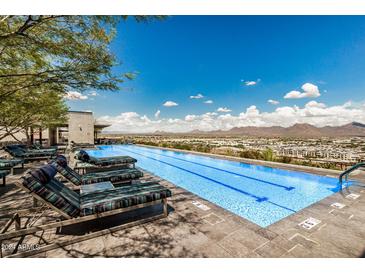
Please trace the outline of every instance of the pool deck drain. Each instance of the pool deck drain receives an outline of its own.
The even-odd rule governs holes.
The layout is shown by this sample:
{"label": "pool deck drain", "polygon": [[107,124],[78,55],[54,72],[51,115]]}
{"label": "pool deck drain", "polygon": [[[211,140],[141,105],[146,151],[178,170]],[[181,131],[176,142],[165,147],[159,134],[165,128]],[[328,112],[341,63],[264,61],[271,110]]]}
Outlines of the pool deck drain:
{"label": "pool deck drain", "polygon": [[210,207],[209,207],[202,203],[198,201],[191,201],[193,202],[191,203],[202,210],[206,211],[210,210]]}
{"label": "pool deck drain", "polygon": [[336,202],[332,204],[331,203],[331,207],[338,208],[336,209],[341,209],[345,207],[347,205],[340,203]]}
{"label": "pool deck drain", "polygon": [[[169,217],[160,220],[111,233],[35,255],[34,257],[359,257],[364,256],[365,246],[365,230],[363,226],[365,219],[365,200],[364,189],[358,186],[351,186],[346,194],[337,193],[326,198],[265,228],[259,226],[164,180],[160,182],[172,190],[173,196],[169,201]],[[0,227],[9,219],[1,216],[32,207],[32,200],[30,196],[16,187],[12,182],[18,179],[20,175],[8,176],[8,183],[6,187],[0,187]],[[30,245],[43,240],[49,242],[62,239],[77,239],[87,227],[72,227],[62,233],[50,231],[36,237],[26,237],[23,243]],[[310,229],[306,229],[298,225],[310,218],[322,221]],[[145,171],[145,179],[160,179]],[[49,213],[44,215],[45,220],[38,220],[45,222],[53,215]],[[161,210],[152,208],[149,213]],[[118,223],[120,219],[116,218],[111,221]],[[342,208],[332,204],[343,204]]]}
{"label": "pool deck drain", "polygon": [[310,230],[321,223],[321,220],[316,219],[312,217],[309,218],[302,222],[298,224],[301,227],[307,230]]}
{"label": "pool deck drain", "polygon": [[354,200],[358,199],[361,195],[359,194],[353,193],[348,195],[347,194],[346,198]]}

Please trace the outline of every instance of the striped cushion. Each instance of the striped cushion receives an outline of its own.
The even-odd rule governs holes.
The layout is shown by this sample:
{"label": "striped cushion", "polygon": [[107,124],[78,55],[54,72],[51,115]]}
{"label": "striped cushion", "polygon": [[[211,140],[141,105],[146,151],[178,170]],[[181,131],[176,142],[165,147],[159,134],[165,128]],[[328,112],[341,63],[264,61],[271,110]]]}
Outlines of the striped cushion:
{"label": "striped cushion", "polygon": [[19,164],[23,164],[21,163],[25,162],[21,159],[0,159],[0,168],[11,168]]}
{"label": "striped cushion", "polygon": [[23,149],[19,148],[11,148],[13,149],[8,149],[7,152],[9,152],[12,156],[17,157],[24,157],[26,153],[25,153]]}
{"label": "striped cushion", "polygon": [[52,189],[52,184],[51,187],[47,187],[48,184],[43,185],[32,177],[30,174],[26,174],[26,175],[22,177],[22,182],[23,186],[30,190],[50,203],[57,208],[71,217],[79,216],[80,209],[60,195]]}
{"label": "striped cushion", "polygon": [[99,158],[91,157],[91,155],[88,161],[88,162],[95,165],[100,166],[118,165],[125,164],[133,164],[137,162],[137,160],[129,156],[121,156],[111,157]]}
{"label": "striped cushion", "polygon": [[44,156],[52,156],[56,154],[56,150],[54,149],[45,150],[31,149],[27,149],[26,148],[25,153],[31,157]]}
{"label": "striped cushion", "polygon": [[57,180],[55,179],[50,180],[46,186],[46,187],[61,196],[65,199],[71,204],[75,207],[78,208],[80,207],[79,198],[79,194],[69,188]]}
{"label": "striped cushion", "polygon": [[87,174],[82,176],[82,184],[91,184],[106,181],[110,181],[113,183],[129,180],[137,179],[141,177],[143,177],[143,173],[140,170],[133,168],[129,169],[122,169],[109,171],[92,173]]}
{"label": "striped cushion", "polygon": [[60,165],[55,161],[51,161],[49,164],[56,168],[58,172],[71,182],[76,185],[87,184],[91,184],[105,181],[118,182],[127,180],[131,180],[143,177],[143,173],[137,169],[134,168],[130,169],[122,169],[102,172],[90,173],[82,176],[68,166],[64,167]]}
{"label": "striped cushion", "polygon": [[37,149],[32,149],[30,150],[44,153],[50,153],[54,154],[57,150],[56,148],[35,148]]}
{"label": "striped cushion", "polygon": [[64,167],[63,167],[60,165],[55,161],[51,161],[50,164],[51,166],[55,167],[58,172],[67,179],[73,183],[73,184],[78,185],[82,184],[82,177],[75,171],[69,167],[68,166]]}
{"label": "striped cushion", "polygon": [[15,157],[26,158],[26,159],[28,158],[43,157],[52,156],[56,154],[56,151],[40,151],[32,149],[33,150],[31,150],[19,148],[18,149],[14,149],[9,151],[10,154]]}
{"label": "striped cushion", "polygon": [[109,211],[114,209],[123,208],[145,203],[150,202],[164,198],[171,197],[171,191],[155,182],[147,182],[138,184],[120,187],[114,189],[101,192],[97,192],[85,194],[80,196],[80,202],[81,216],[89,215]]}

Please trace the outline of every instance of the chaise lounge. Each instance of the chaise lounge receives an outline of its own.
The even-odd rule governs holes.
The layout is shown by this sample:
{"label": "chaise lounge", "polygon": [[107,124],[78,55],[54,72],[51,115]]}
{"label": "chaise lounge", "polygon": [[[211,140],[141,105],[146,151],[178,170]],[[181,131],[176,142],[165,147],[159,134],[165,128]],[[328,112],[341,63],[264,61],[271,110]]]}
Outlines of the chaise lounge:
{"label": "chaise lounge", "polygon": [[56,172],[52,172],[46,165],[36,170],[27,173],[22,179],[22,187],[25,188],[38,198],[55,209],[67,219],[101,213],[121,208],[125,208],[136,205],[163,199],[171,196],[171,191],[155,182],[146,182],[123,186],[103,191],[88,192],[83,194],[80,194],[72,190],[57,180],[54,176]]}
{"label": "chaise lounge", "polygon": [[137,161],[137,160],[129,156],[122,156],[104,157],[98,158],[91,156],[84,150],[81,150],[77,152],[75,157],[79,160],[99,167],[113,166],[126,165],[130,165],[134,166]]}
{"label": "chaise lounge", "polygon": [[13,159],[0,158],[0,170],[9,170],[11,174],[13,174],[13,170],[15,166],[21,165],[22,168],[24,168],[24,160],[22,159],[13,158]]}
{"label": "chaise lounge", "polygon": [[139,170],[135,168],[129,168],[106,171],[103,171],[81,175],[74,170],[68,166],[66,158],[63,156],[59,156],[54,160],[50,161],[50,166],[54,167],[61,175],[74,184],[78,186],[81,185],[92,184],[106,181],[110,181],[114,184],[124,184],[129,183],[133,180],[143,177],[143,173]]}
{"label": "chaise lounge", "polygon": [[95,144],[85,143],[76,143],[72,141],[71,142],[70,147],[72,152],[73,151],[79,150],[85,148],[94,148],[96,147]]}
{"label": "chaise lounge", "polygon": [[30,161],[34,160],[45,159],[55,156],[57,152],[56,148],[39,149],[33,148],[29,148],[24,145],[19,144],[15,145],[9,145],[4,147],[5,151],[7,151],[11,156],[16,157],[26,160],[24,161]]}
{"label": "chaise lounge", "polygon": [[[15,184],[33,196],[33,197],[60,214],[65,220],[49,223],[28,228],[21,228],[20,214],[14,214],[13,218],[6,224],[0,235],[0,242],[5,240],[36,233],[39,231],[44,231],[48,229],[58,228],[101,218],[145,207],[161,204],[163,205],[163,213],[157,216],[147,217],[140,221],[134,221],[130,224],[139,224],[148,221],[155,220],[161,216],[167,217],[168,213],[167,206],[167,198],[172,195],[170,190],[156,182],[142,182],[102,191],[102,190],[83,193],[78,193],[72,190],[54,178],[55,172],[50,174],[51,168],[42,167],[27,173],[22,177],[21,182],[15,182]],[[83,236],[87,238],[92,237],[92,234],[102,235],[101,232],[110,233],[110,229],[106,229],[100,232],[94,232]],[[15,222],[15,231],[6,231]],[[121,228],[126,227],[126,223],[117,227]],[[42,252],[42,247],[35,252]],[[54,244],[57,248],[60,244]]]}

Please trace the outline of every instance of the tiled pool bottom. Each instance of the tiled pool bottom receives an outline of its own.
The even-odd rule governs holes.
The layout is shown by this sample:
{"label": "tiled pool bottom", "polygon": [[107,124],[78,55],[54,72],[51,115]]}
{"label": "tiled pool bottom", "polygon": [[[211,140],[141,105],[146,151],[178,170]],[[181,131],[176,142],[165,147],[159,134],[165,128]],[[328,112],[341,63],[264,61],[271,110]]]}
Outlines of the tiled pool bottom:
{"label": "tiled pool bottom", "polygon": [[131,145],[114,145],[112,146],[100,146],[98,150],[91,150],[87,152],[96,157],[103,157],[121,155],[128,155],[137,159],[138,166],[191,192],[223,208],[263,227],[270,225],[336,192],[338,184],[338,179],[334,178],[305,173],[247,164],[191,154]]}

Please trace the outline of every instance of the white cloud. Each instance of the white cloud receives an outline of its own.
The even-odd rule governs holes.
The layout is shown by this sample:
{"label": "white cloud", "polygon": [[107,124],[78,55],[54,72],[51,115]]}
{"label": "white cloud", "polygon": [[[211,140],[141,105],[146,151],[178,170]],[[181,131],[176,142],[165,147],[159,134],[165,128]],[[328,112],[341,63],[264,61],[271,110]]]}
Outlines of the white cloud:
{"label": "white cloud", "polygon": [[207,100],[203,102],[206,104],[213,104],[213,100]]}
{"label": "white cloud", "polygon": [[269,99],[267,102],[273,105],[278,105],[279,103],[280,102],[272,99]]}
{"label": "white cloud", "polygon": [[258,79],[254,81],[253,80],[245,81],[246,80],[242,80],[240,81],[245,83],[243,84],[246,86],[254,86],[258,84],[261,80],[262,79]]}
{"label": "white cloud", "polygon": [[190,96],[190,99],[200,99],[205,97],[203,95],[199,93],[200,94]]}
{"label": "white cloud", "polygon": [[255,81],[246,81],[245,84],[247,86],[253,86],[257,84],[257,82]]}
{"label": "white cloud", "polygon": [[98,96],[99,94],[95,91],[91,91],[91,93],[90,91],[88,95],[93,96]]}
{"label": "white cloud", "polygon": [[319,91],[318,86],[315,85],[310,83],[306,83],[300,88],[304,91],[302,92],[295,90],[289,92],[283,97],[286,99],[292,99],[309,98],[313,98],[318,97],[321,95]]}
{"label": "white cloud", "polygon": [[323,103],[319,103],[313,100],[309,102],[305,105],[305,107],[310,108],[310,107],[315,108],[324,108],[327,106]]}
{"label": "white cloud", "polygon": [[309,96],[307,97],[319,97],[320,95],[320,94],[318,86],[315,85],[310,83],[306,83],[302,86],[302,90]]}
{"label": "white cloud", "polygon": [[190,121],[194,121],[198,116],[194,115],[186,115],[184,120],[190,122]]}
{"label": "white cloud", "polygon": [[166,107],[172,107],[177,106],[179,105],[175,102],[171,101],[167,101],[162,105]]}
{"label": "white cloud", "polygon": [[318,127],[327,126],[337,126],[349,123],[355,121],[365,123],[365,106],[361,105],[355,106],[347,102],[341,105],[329,106],[315,101],[311,101],[301,108],[297,106],[285,106],[279,107],[271,112],[260,112],[256,106],[251,106],[236,116],[226,113],[219,114],[215,112],[210,112],[199,115],[191,114],[186,115],[183,119],[171,118],[167,118],[152,120],[145,115],[140,115],[134,112],[130,112],[122,113],[116,116],[106,116],[99,118],[113,126],[107,128],[108,131],[119,131],[129,133],[145,133],[154,132],[158,130],[169,132],[187,132],[198,129],[203,131],[222,130],[228,130],[234,127],[255,126],[282,126],[286,127],[294,125],[296,123],[308,123]]}
{"label": "white cloud", "polygon": [[75,91],[68,91],[64,96],[65,99],[70,100],[84,100],[88,99],[88,96],[84,95],[79,92]]}
{"label": "white cloud", "polygon": [[219,112],[223,112],[228,113],[226,112],[230,112],[233,110],[226,108],[228,107],[220,107],[216,110]]}
{"label": "white cloud", "polygon": [[351,107],[352,106],[352,102],[350,101],[346,101],[348,102],[345,102],[344,106],[347,107]]}
{"label": "white cloud", "polygon": [[159,118],[161,111],[159,110],[157,110],[155,114],[154,113],[155,118]]}
{"label": "white cloud", "polygon": [[286,99],[290,99],[305,98],[303,97],[304,93],[302,93],[299,91],[294,90],[289,92],[283,97]]}

